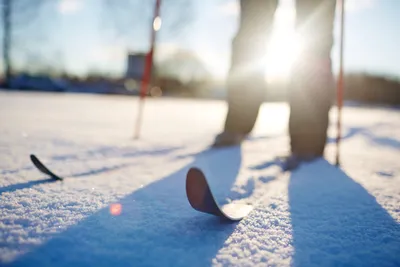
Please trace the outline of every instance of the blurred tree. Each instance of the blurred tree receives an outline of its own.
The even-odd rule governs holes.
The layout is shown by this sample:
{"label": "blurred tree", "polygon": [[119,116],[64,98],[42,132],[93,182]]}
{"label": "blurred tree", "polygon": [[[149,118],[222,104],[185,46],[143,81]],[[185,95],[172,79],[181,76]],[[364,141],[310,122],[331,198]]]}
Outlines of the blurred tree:
{"label": "blurred tree", "polygon": [[[149,36],[150,36],[150,29],[152,22],[155,4],[155,0],[117,0],[103,0],[102,4],[105,20],[101,20],[105,25],[101,25],[108,28],[114,36],[125,40],[130,38],[134,32],[143,32]],[[160,15],[162,19],[161,34],[166,35],[170,38],[181,36],[184,32],[188,30],[195,14],[195,9],[194,5],[196,1],[190,0],[161,0],[161,6]]]}
{"label": "blurred tree", "polygon": [[[206,85],[212,81],[212,76],[197,55],[190,51],[180,50],[164,60],[156,64],[155,68],[156,70],[157,79],[162,81],[166,80],[171,81],[175,80],[180,86],[176,88],[172,88],[169,86],[165,86],[161,89],[168,93],[170,91],[182,91],[173,93],[188,93],[195,95],[199,90],[203,90]],[[171,82],[168,84],[175,84]]]}
{"label": "blurred tree", "polygon": [[12,62],[11,58],[12,48],[14,47],[14,43],[19,37],[18,35],[22,32],[26,32],[32,24],[32,21],[38,18],[38,13],[45,2],[50,2],[51,0],[2,0],[2,15],[3,31],[2,50],[4,73],[4,86],[8,88],[8,83],[12,74]]}
{"label": "blurred tree", "polygon": [[45,57],[38,51],[24,50],[24,65],[29,66],[35,66],[20,70],[21,71],[33,75],[56,77],[63,76],[67,72],[64,67],[64,59],[62,51],[57,50],[50,54],[56,58],[57,58],[57,61],[51,61]]}
{"label": "blurred tree", "polygon": [[2,14],[3,22],[3,53],[4,75],[4,86],[8,88],[8,83],[11,76],[11,69],[10,54],[11,32],[11,6],[12,0],[3,0],[3,10]]}

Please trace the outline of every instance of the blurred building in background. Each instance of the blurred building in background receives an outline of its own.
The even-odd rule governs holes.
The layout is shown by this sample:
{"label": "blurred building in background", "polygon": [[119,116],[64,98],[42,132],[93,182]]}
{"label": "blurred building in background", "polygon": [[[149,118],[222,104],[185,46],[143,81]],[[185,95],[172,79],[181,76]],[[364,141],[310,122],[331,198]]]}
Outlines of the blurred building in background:
{"label": "blurred building in background", "polygon": [[127,66],[126,71],[125,78],[130,79],[132,79],[136,81],[140,81],[142,78],[145,64],[146,54],[144,53],[129,53],[127,59]]}

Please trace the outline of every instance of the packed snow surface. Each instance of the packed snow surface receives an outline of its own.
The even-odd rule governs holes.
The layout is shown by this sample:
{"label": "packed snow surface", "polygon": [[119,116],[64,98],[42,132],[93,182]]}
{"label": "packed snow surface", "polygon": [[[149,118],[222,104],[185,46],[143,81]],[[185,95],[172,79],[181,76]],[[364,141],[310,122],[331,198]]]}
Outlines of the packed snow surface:
{"label": "packed snow surface", "polygon": [[[326,158],[306,165],[291,173],[281,173],[273,158],[288,151],[287,125],[289,109],[285,103],[264,104],[254,132],[240,147],[214,150],[206,150],[214,137],[221,129],[226,111],[226,103],[219,101],[171,99],[146,99],[140,140],[132,140],[136,120],[138,99],[133,97],[68,94],[12,93],[2,91],[0,95],[0,266],[7,266],[296,266],[400,266],[400,110],[395,108],[351,105],[344,109],[343,141],[341,147],[342,167],[334,167],[334,130],[335,110],[331,114],[332,122]],[[185,194],[185,178],[187,170],[194,165],[204,170],[219,201],[225,203],[237,201],[254,204],[254,210],[240,222],[228,223],[210,215],[197,212],[190,207]],[[63,182],[53,181],[35,169],[29,159],[29,154],[35,154],[56,173],[66,178]]]}

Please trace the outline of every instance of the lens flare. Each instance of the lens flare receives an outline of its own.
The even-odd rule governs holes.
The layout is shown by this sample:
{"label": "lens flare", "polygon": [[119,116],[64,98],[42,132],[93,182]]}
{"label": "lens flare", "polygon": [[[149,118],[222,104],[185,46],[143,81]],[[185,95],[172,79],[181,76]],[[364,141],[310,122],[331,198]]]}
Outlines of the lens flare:
{"label": "lens flare", "polygon": [[117,216],[121,214],[122,210],[122,205],[119,203],[114,203],[116,204],[111,204],[110,207],[110,214],[114,216]]}
{"label": "lens flare", "polygon": [[153,23],[153,27],[154,31],[159,31],[161,27],[162,21],[160,16],[158,16],[154,19]]}

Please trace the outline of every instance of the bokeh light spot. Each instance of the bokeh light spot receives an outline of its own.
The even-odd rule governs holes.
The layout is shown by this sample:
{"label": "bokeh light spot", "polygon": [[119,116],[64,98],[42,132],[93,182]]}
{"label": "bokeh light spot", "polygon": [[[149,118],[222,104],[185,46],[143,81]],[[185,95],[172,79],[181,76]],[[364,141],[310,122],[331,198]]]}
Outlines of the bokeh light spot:
{"label": "bokeh light spot", "polygon": [[136,89],[137,87],[138,89],[138,83],[133,79],[127,79],[124,84],[126,89],[129,91],[135,91]]}
{"label": "bokeh light spot", "polygon": [[122,205],[119,203],[114,203],[116,204],[111,204],[110,207],[110,214],[114,216],[117,216],[121,214],[122,210]]}
{"label": "bokeh light spot", "polygon": [[162,91],[160,87],[152,87],[150,91],[150,95],[153,97],[161,97],[162,95]]}
{"label": "bokeh light spot", "polygon": [[162,22],[161,19],[162,18],[158,16],[154,19],[153,26],[154,30],[156,31],[160,30]]}

